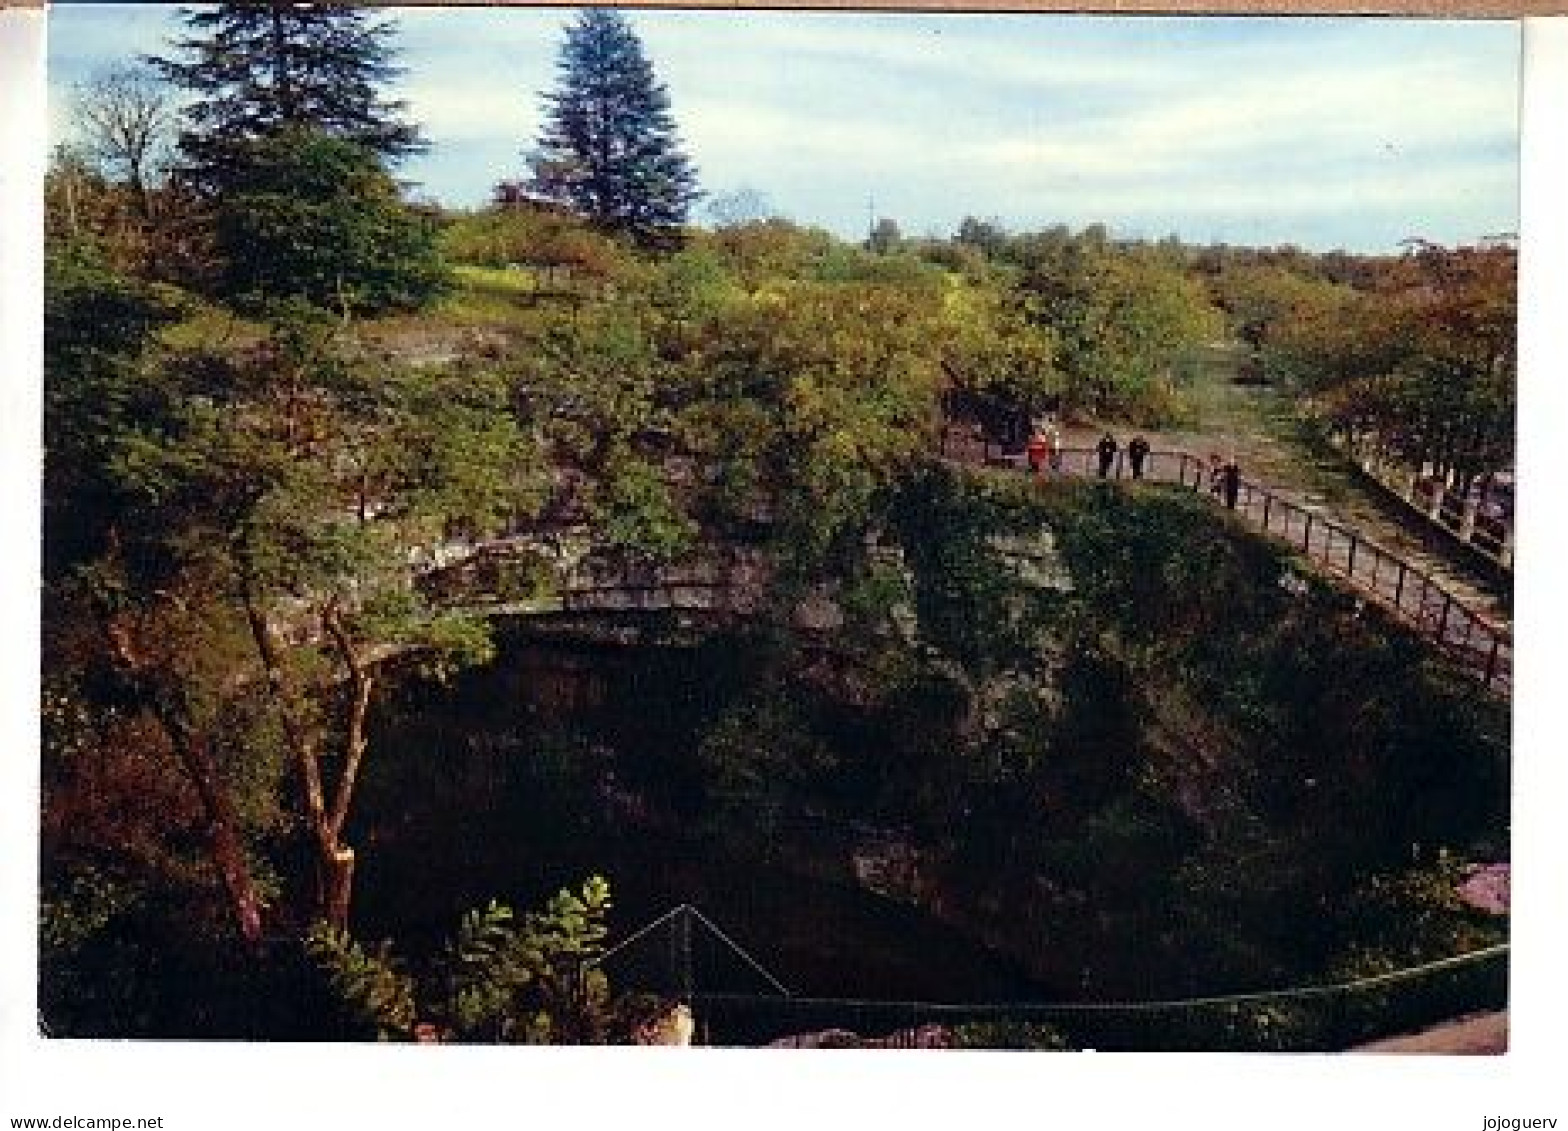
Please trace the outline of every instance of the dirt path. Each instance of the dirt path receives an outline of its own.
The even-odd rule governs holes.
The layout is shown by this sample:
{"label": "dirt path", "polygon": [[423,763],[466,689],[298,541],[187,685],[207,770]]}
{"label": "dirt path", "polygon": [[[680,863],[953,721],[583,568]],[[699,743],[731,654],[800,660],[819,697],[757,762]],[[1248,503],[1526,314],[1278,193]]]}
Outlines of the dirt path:
{"label": "dirt path", "polygon": [[1508,1049],[1508,1016],[1506,1011],[1468,1016],[1435,1026],[1417,1033],[1383,1040],[1350,1049],[1352,1053],[1494,1055],[1506,1053]]}
{"label": "dirt path", "polygon": [[[1466,565],[1422,520],[1360,478],[1346,461],[1333,451],[1318,451],[1305,438],[1286,399],[1271,387],[1234,383],[1235,359],[1232,350],[1213,348],[1189,393],[1195,422],[1189,426],[1142,432],[1154,448],[1182,449],[1196,455],[1236,456],[1245,477],[1300,505],[1319,510],[1393,554],[1426,571],[1459,600],[1498,625],[1511,625],[1510,595]],[[1069,446],[1092,447],[1105,430],[1089,424],[1064,429],[1064,440]],[[1124,446],[1137,431],[1120,424],[1110,430]]]}

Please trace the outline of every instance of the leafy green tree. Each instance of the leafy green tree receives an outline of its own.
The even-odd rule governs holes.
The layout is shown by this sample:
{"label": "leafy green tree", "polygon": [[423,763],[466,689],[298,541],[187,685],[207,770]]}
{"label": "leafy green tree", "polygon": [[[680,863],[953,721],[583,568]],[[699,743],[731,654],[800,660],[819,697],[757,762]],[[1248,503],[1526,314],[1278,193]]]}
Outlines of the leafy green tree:
{"label": "leafy green tree", "polygon": [[604,465],[600,484],[590,508],[597,536],[608,548],[642,561],[666,561],[675,559],[694,545],[698,532],[697,524],[686,514],[655,462],[639,457],[629,449],[622,448],[611,453]]}
{"label": "leafy green tree", "polygon": [[1220,273],[1213,283],[1219,304],[1225,312],[1232,333],[1253,350],[1265,349],[1284,324],[1301,314],[1347,298],[1349,291],[1312,276],[1272,265],[1236,265]]}
{"label": "leafy green tree", "polygon": [[1181,366],[1190,351],[1219,333],[1220,321],[1201,283],[1143,249],[1118,249],[1109,243],[1103,230],[1095,225],[1074,237],[1028,244],[1020,284],[1034,319],[1059,337],[1058,365],[1064,377],[1064,399],[1067,410],[1158,421],[1174,414]]}
{"label": "leafy green tree", "polygon": [[962,221],[954,237],[956,241],[976,248],[989,257],[996,257],[1004,250],[1009,238],[1008,233],[999,221],[994,219],[986,220],[967,215]]}
{"label": "leafy green tree", "polygon": [[440,1039],[467,1042],[539,1044],[598,1044],[610,1037],[614,1018],[607,979],[594,964],[603,953],[611,898],[608,882],[593,875],[577,891],[561,890],[543,908],[519,918],[511,908],[495,901],[464,914],[457,935],[447,943],[431,976],[419,981],[407,974],[387,941],[368,949],[343,930],[320,924],[307,939],[307,947],[352,1020],[381,1040],[411,1039],[419,1023]]}
{"label": "leafy green tree", "polygon": [[483,622],[428,600],[410,575],[410,550],[440,542],[451,524],[489,531],[530,508],[538,498],[532,450],[507,411],[505,386],[478,372],[374,371],[346,359],[318,311],[301,306],[280,314],[267,339],[247,356],[189,358],[183,374],[201,394],[182,398],[168,422],[127,454],[122,475],[141,500],[145,546],[169,572],[198,577],[227,621],[239,620],[250,653],[229,664],[231,686],[243,671],[262,693],[300,790],[299,810],[318,868],[312,911],[337,927],[347,922],[355,859],[345,837],[360,770],[369,744],[368,715],[383,663],[410,652],[439,671],[487,654]]}
{"label": "leafy green tree", "polygon": [[[158,372],[153,335],[173,313],[160,294],[111,271],[92,245],[61,240],[52,245],[46,272],[45,491],[46,665],[61,678],[73,675],[99,690],[84,706],[98,717],[91,742],[105,751],[121,748],[108,721],[124,711],[128,727],[142,727],[132,744],[168,757],[183,772],[204,817],[203,839],[242,938],[259,939],[264,896],[256,880],[251,832],[270,819],[265,771],[243,770],[232,741],[257,730],[244,718],[251,699],[233,686],[235,623],[211,587],[212,575],[197,562],[184,569],[169,552],[189,530],[165,524],[178,504],[166,497],[152,506],[133,469],[147,447],[186,411],[185,389]],[[106,752],[95,760],[62,759],[54,769],[78,782],[86,796],[114,796],[115,786],[97,777],[116,761]],[[124,854],[133,830],[104,834],[108,851]],[[250,804],[243,796],[246,773],[258,786]],[[145,782],[140,792],[152,796],[171,788]]]}
{"label": "leafy green tree", "polygon": [[497,268],[524,267],[541,279],[539,290],[559,290],[556,284],[576,279],[599,284],[626,273],[631,263],[627,250],[600,231],[589,227],[579,218],[549,211],[520,208],[501,208],[447,218],[442,235],[442,248],[449,260]]}
{"label": "leafy green tree", "polygon": [[1028,308],[1015,292],[992,285],[969,285],[952,288],[946,297],[944,316],[950,329],[941,362],[954,388],[1014,412],[1032,416],[1038,414],[1061,394],[1063,379],[1056,365],[1057,340],[1054,331],[1030,318]]}
{"label": "leafy green tree", "polygon": [[413,1038],[417,1017],[414,982],[393,953],[390,939],[368,948],[356,940],[345,930],[318,924],[306,938],[307,952],[322,972],[350,1027],[380,1041],[407,1040]]}
{"label": "leafy green tree", "polygon": [[[154,380],[155,332],[173,316],[173,307],[160,293],[110,270],[95,247],[80,241],[52,242],[46,270],[45,487],[44,491],[46,603],[50,625],[48,655],[61,666],[78,665],[83,649],[58,649],[56,630],[84,629],[110,652],[136,650],[122,614],[128,610],[120,565],[126,543],[135,541],[138,522],[133,499],[117,469],[141,433],[168,418],[167,391]],[[258,903],[251,889],[238,824],[208,751],[177,740],[193,736],[190,720],[165,695],[154,701],[142,697],[138,705],[165,709],[162,719],[175,727],[167,735],[211,809],[213,849],[231,878],[240,918],[250,931]]]}
{"label": "leafy green tree", "polygon": [[1386,264],[1367,289],[1337,288],[1315,303],[1299,302],[1274,322],[1264,355],[1265,365],[1307,398],[1312,412],[1336,432],[1372,441],[1386,454],[1416,467],[1426,463],[1463,490],[1481,476],[1512,467],[1517,363],[1515,253],[1506,247],[1444,249],[1429,245],[1420,252]]}
{"label": "leafy green tree", "polygon": [[448,285],[433,220],[401,204],[396,185],[369,150],[312,129],[286,129],[251,145],[246,164],[235,170],[217,212],[217,246],[223,261],[222,289],[242,305],[254,308],[268,300],[297,298],[338,311],[344,316],[422,305]]}
{"label": "leafy green tree", "polygon": [[229,3],[185,10],[183,17],[189,35],[172,43],[173,55],[150,60],[168,80],[193,96],[182,112],[186,123],[178,144],[186,176],[208,190],[226,188],[234,174],[249,164],[251,145],[285,129],[310,128],[363,147],[385,159],[396,160],[424,146],[415,127],[403,119],[404,103],[383,98],[379,89],[401,73],[393,61],[393,27],[357,5],[269,1],[261,3]]}
{"label": "leafy green tree", "polygon": [[820,229],[803,228],[783,218],[769,218],[721,227],[709,241],[721,254],[747,290],[754,292],[769,282],[805,276],[813,263],[818,261],[834,246],[835,238]]}
{"label": "leafy green tree", "polygon": [[648,243],[668,240],[685,221],[689,207],[700,194],[692,166],[680,147],[666,89],[658,82],[632,27],[620,13],[606,9],[587,9],[568,30],[559,61],[559,86],[546,97],[546,121],[529,160],[533,187],[543,198],[566,204],[605,229]]}
{"label": "leafy green tree", "polygon": [[[763,502],[775,519],[771,542],[780,561],[805,576],[844,553],[858,559],[877,498],[928,453],[942,376],[939,361],[941,291],[918,279],[894,284],[872,281],[778,283],[724,309],[700,334],[704,344],[685,371],[685,400],[675,412],[674,428],[683,445],[708,468],[711,502],[721,514],[744,520]],[[863,260],[882,262],[857,250]]]}
{"label": "leafy green tree", "polygon": [[120,503],[111,467],[118,446],[157,409],[147,387],[156,332],[174,318],[175,308],[163,294],[112,269],[96,245],[84,239],[51,239],[45,267],[44,506],[45,571],[51,578],[97,555],[114,535]]}

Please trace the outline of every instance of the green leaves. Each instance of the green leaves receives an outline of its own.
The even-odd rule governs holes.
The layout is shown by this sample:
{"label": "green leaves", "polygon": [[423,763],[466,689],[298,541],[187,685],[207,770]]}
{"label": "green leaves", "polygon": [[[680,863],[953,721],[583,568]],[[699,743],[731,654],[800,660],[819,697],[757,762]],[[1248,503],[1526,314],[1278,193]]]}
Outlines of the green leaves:
{"label": "green leaves", "polygon": [[175,57],[152,60],[165,77],[193,95],[182,110],[188,126],[179,140],[187,177],[218,195],[233,187],[233,179],[251,160],[250,146],[259,140],[290,129],[315,129],[393,159],[423,148],[417,129],[400,118],[404,103],[381,99],[376,88],[399,73],[392,61],[391,26],[347,5],[226,3],[186,12],[183,19],[192,36],[174,42]]}
{"label": "green leaves", "polygon": [[86,865],[69,874],[66,884],[56,890],[42,892],[40,900],[39,943],[45,963],[68,957],[101,931],[114,918],[137,900],[143,893],[90,865]]}
{"label": "green leaves", "polygon": [[1271,371],[1292,381],[1297,391],[1310,396],[1313,411],[1337,429],[1374,433],[1381,447],[1412,465],[1428,462],[1462,480],[1512,467],[1516,369],[1514,252],[1506,247],[1432,249],[1385,265],[1376,286],[1358,291],[1339,290],[1330,299],[1298,303],[1271,323],[1263,359]]}
{"label": "green leaves", "polygon": [[114,272],[90,242],[52,244],[45,271],[44,491],[46,572],[53,576],[93,555],[119,519],[127,500],[113,468],[142,431],[159,428],[169,411],[147,366],[156,331],[174,317],[175,306],[156,290]]}
{"label": "green leaves", "polygon": [[458,933],[443,953],[440,995],[431,1002],[431,1015],[457,1039],[539,1044],[556,1043],[595,1043],[605,1038],[609,1021],[608,988],[602,974],[590,967],[601,954],[608,931],[604,921],[611,904],[609,884],[600,876],[589,876],[576,892],[564,889],[552,896],[543,910],[526,914],[520,921],[508,906],[495,902],[465,914]]}
{"label": "green leaves", "polygon": [[590,507],[597,537],[611,550],[641,561],[664,562],[675,560],[693,547],[700,532],[697,524],[680,509],[670,486],[657,466],[637,458],[624,447],[617,449],[605,463],[599,488]]}
{"label": "green leaves", "polygon": [[1150,248],[1114,248],[1091,229],[1075,237],[1043,236],[1026,248],[1020,286],[1035,322],[1054,331],[1058,341],[1058,363],[1065,380],[1064,394],[1068,408],[1101,416],[1119,416],[1153,424],[1172,418],[1176,408],[1176,385],[1188,352],[1219,334],[1222,325],[1201,284]]}
{"label": "green leaves", "polygon": [[387,941],[369,950],[345,933],[319,924],[306,939],[306,951],[325,974],[332,989],[352,1021],[383,1041],[409,1039],[413,1033],[416,1016],[413,981],[398,965]]}
{"label": "green leaves", "polygon": [[218,249],[224,261],[223,289],[241,308],[254,309],[270,299],[296,297],[347,316],[423,305],[449,285],[438,254],[435,223],[400,204],[395,184],[370,151],[319,132],[295,128],[255,141],[218,205],[216,227]]}
{"label": "green leaves", "polygon": [[457,934],[447,943],[431,975],[418,983],[401,969],[387,941],[369,950],[343,933],[319,927],[307,938],[307,950],[352,1018],[383,1039],[410,1039],[417,1020],[432,1027],[442,1040],[543,1044],[596,1043],[607,1038],[612,1020],[608,983],[593,964],[603,953],[611,898],[608,882],[596,875],[586,879],[577,891],[562,889],[542,909],[519,918],[509,906],[495,901],[464,913]]}
{"label": "green leaves", "polygon": [[1030,318],[1028,303],[993,286],[954,285],[946,295],[945,316],[949,329],[943,360],[945,369],[959,387],[974,393],[987,394],[1019,408],[1042,406],[1062,391],[1062,376],[1057,369],[1058,335],[1054,329]]}

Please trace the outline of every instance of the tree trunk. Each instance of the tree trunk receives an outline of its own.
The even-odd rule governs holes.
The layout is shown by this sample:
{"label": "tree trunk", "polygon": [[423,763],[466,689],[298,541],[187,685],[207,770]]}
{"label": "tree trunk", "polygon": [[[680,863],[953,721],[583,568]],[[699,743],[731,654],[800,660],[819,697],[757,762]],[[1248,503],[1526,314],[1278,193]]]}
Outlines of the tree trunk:
{"label": "tree trunk", "polygon": [[252,947],[262,939],[261,905],[244,851],[239,818],[227,789],[220,779],[215,760],[205,738],[197,734],[176,710],[154,698],[153,710],[169,739],[181,764],[196,789],[208,821],[207,833],[211,856],[242,939]]}
{"label": "tree trunk", "polygon": [[325,872],[322,908],[328,923],[337,929],[346,929],[352,892],[355,858],[354,851],[341,841],[357,783],[358,774],[368,745],[367,717],[375,676],[344,626],[337,606],[333,603],[323,614],[323,627],[334,642],[348,670],[350,698],[344,767],[337,781],[331,807],[323,826],[323,865]]}
{"label": "tree trunk", "polygon": [[318,864],[318,894],[321,917],[328,926],[337,931],[347,931],[356,859],[352,848],[338,845],[324,846]]}
{"label": "tree trunk", "polygon": [[[345,870],[341,862],[342,851],[328,815],[319,757],[318,736],[299,710],[298,691],[286,667],[281,645],[247,573],[242,586],[242,598],[255,646],[267,676],[269,692],[279,712],[286,741],[300,782],[305,821],[313,840],[317,875],[313,914],[340,929],[346,927],[347,891],[352,878],[352,852]],[[334,919],[334,906],[341,908]]]}
{"label": "tree trunk", "polygon": [[209,840],[214,862],[217,867],[241,936],[247,945],[256,946],[262,940],[261,905],[237,829],[237,819],[225,791],[217,789],[210,800],[204,797],[210,818]]}
{"label": "tree trunk", "polygon": [[148,673],[148,665],[128,626],[110,618],[103,627],[109,649],[164,732],[177,759],[196,790],[206,819],[209,851],[237,929],[247,946],[257,945],[262,939],[261,903],[244,850],[240,819],[207,740],[192,724],[178,687],[167,693]]}

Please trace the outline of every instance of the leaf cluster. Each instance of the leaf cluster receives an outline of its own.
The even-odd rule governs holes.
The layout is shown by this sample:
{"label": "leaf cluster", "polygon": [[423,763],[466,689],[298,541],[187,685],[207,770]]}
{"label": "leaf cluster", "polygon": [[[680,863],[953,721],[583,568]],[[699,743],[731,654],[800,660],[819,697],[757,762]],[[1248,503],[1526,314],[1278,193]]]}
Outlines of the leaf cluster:
{"label": "leaf cluster", "polygon": [[593,964],[604,953],[605,917],[611,905],[609,885],[593,875],[577,891],[561,890],[541,909],[519,918],[509,906],[495,901],[465,913],[458,929],[426,977],[409,974],[386,941],[370,949],[341,932],[318,926],[307,941],[308,950],[348,1014],[382,1040],[410,1039],[425,1028],[442,1041],[541,1044],[593,1044],[607,1040],[613,1019],[607,979]]}

